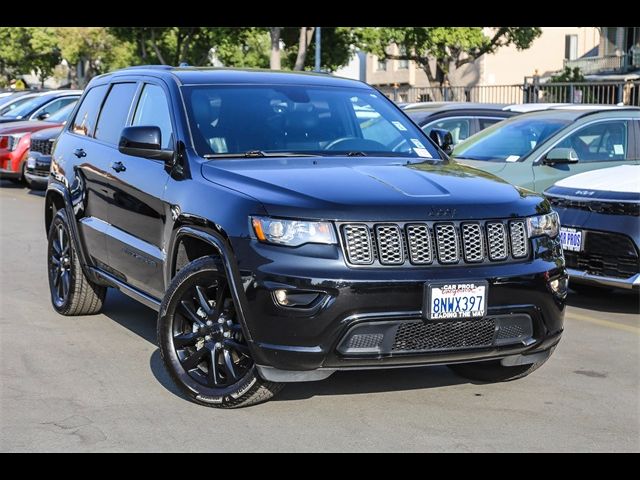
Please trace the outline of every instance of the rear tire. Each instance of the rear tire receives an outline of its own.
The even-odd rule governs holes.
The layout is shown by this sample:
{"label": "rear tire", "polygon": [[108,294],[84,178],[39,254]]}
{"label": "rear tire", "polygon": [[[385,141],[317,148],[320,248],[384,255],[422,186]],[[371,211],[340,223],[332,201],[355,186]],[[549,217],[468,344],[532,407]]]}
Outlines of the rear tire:
{"label": "rear tire", "polygon": [[176,386],[195,403],[213,408],[235,408],[253,405],[269,400],[282,388],[284,384],[266,381],[259,376],[237,316],[223,265],[218,258],[209,256],[197,259],[182,268],[170,284],[160,308],[157,334],[162,360]]}
{"label": "rear tire", "polygon": [[48,274],[52,305],[58,313],[68,316],[97,314],[101,311],[106,295],[107,287],[95,284],[86,277],[83,271],[71,236],[66,213],[62,208],[56,214],[50,226],[48,240]]}
{"label": "rear tire", "polygon": [[489,383],[494,383],[510,381],[522,378],[530,374],[542,366],[550,357],[550,355],[543,360],[537,363],[513,366],[502,366],[499,360],[484,362],[477,362],[447,365],[453,372],[460,376],[470,380]]}

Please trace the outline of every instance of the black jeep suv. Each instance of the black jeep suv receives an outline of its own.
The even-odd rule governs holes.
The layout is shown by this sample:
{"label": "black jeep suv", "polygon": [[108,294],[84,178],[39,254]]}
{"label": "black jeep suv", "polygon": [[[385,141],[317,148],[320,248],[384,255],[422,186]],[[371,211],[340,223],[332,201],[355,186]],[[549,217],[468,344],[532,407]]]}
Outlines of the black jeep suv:
{"label": "black jeep suv", "polygon": [[101,310],[107,287],[114,287],[159,312],[158,340],[164,364],[177,385],[196,402],[213,407],[241,407],[269,399],[287,382],[321,380],[340,370],[446,364],[468,379],[500,382],[527,375],[545,362],[562,336],[567,277],[558,235],[558,218],[544,197],[513,186],[490,175],[453,162],[387,98],[363,83],[324,75],[165,67],[135,67],[94,78],[87,88],[54,146],[45,210],[48,239],[48,271],[53,307],[63,315],[95,314]]}

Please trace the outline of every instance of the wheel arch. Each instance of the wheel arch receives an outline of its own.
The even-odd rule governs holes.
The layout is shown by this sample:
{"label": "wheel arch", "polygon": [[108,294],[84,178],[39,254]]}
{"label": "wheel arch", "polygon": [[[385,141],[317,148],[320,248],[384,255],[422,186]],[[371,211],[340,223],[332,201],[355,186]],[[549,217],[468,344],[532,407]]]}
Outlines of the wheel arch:
{"label": "wheel arch", "polygon": [[251,341],[251,335],[247,327],[245,314],[248,310],[247,302],[245,297],[240,274],[232,247],[227,235],[222,228],[207,221],[198,222],[188,221],[177,221],[175,227],[168,252],[165,273],[165,284],[168,285],[176,274],[179,267],[204,256],[213,255],[218,257],[222,263],[231,288],[233,298],[240,321],[244,328],[246,337]]}

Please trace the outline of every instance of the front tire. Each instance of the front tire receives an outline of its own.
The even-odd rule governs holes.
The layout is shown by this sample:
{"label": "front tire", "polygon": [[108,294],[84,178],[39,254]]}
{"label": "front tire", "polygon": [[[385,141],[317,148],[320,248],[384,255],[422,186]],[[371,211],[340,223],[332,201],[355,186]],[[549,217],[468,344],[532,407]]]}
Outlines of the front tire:
{"label": "front tire", "polygon": [[224,269],[220,261],[213,257],[203,257],[193,261],[181,269],[169,286],[160,309],[157,334],[162,359],[174,383],[195,403],[216,408],[235,408],[258,404],[270,399],[282,388],[282,384],[263,380],[258,374],[237,315]]}
{"label": "front tire", "polygon": [[56,214],[50,226],[48,238],[48,275],[52,305],[57,312],[66,316],[98,314],[101,310],[106,296],[106,287],[91,282],[84,274],[71,236],[66,212],[61,209]]}

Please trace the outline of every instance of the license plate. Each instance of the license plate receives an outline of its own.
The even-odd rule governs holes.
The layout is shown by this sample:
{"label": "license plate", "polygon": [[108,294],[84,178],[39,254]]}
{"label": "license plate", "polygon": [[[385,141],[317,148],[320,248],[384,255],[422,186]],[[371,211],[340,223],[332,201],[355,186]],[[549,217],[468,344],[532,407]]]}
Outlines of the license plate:
{"label": "license plate", "polygon": [[560,238],[563,249],[569,251],[574,251],[578,252],[582,251],[583,243],[583,232],[577,229],[561,227],[560,230]]}
{"label": "license plate", "polygon": [[425,308],[427,320],[470,318],[477,318],[485,316],[486,312],[488,286],[487,282],[463,282],[465,283],[428,284],[426,290],[426,301]]}
{"label": "license plate", "polygon": [[36,162],[35,158],[31,157],[28,157],[27,162],[27,168],[34,169],[35,169],[36,163]]}

